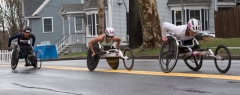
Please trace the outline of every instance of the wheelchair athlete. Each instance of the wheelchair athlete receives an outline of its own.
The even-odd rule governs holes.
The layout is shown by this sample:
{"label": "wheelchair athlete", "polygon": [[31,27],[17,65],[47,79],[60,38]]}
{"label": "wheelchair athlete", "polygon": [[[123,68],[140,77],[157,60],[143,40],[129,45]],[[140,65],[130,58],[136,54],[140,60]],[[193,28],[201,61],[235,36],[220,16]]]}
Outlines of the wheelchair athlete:
{"label": "wheelchair athlete", "polygon": [[[201,26],[200,22],[196,19],[190,19],[187,25],[185,25],[177,26],[167,22],[164,22],[162,26],[162,39],[164,42],[168,41],[168,39],[166,35],[167,31],[172,31],[178,40],[180,40],[184,43],[182,44],[185,45],[193,44],[192,42],[192,38],[193,40],[194,36],[196,36],[196,35],[199,30],[200,32]],[[179,48],[180,51],[178,52],[184,52],[184,49],[186,48]],[[196,45],[191,48],[193,49],[198,47],[200,46],[196,46]],[[190,57],[185,57],[184,60],[188,60],[185,58],[189,58]]]}
{"label": "wheelchair athlete", "polygon": [[[25,62],[25,66],[30,66],[30,63],[28,61],[28,54],[25,53],[29,53],[25,51],[33,51],[32,48],[33,50],[32,46],[33,48],[35,41],[35,37],[32,33],[31,35],[31,30],[32,30],[30,26],[24,26],[23,30],[24,31],[20,33],[13,36],[9,38],[8,46],[8,50],[12,50],[12,47],[10,47],[11,43],[12,40],[18,38],[18,42],[17,43],[19,46],[20,47],[19,56],[22,55],[24,55]],[[29,42],[32,37],[32,45],[31,47],[30,43],[27,42]],[[33,63],[32,65],[34,65]],[[22,53],[24,54],[21,54]]]}
{"label": "wheelchair athlete", "polygon": [[119,37],[117,36],[115,36],[115,30],[112,28],[106,28],[105,33],[98,36],[89,41],[88,46],[89,44],[89,48],[92,52],[92,58],[95,54],[95,52],[93,48],[93,44],[98,43],[98,42],[103,46],[104,50],[108,50],[112,48],[111,47],[115,41],[116,43],[116,49],[120,50],[119,49],[119,46],[121,41]]}

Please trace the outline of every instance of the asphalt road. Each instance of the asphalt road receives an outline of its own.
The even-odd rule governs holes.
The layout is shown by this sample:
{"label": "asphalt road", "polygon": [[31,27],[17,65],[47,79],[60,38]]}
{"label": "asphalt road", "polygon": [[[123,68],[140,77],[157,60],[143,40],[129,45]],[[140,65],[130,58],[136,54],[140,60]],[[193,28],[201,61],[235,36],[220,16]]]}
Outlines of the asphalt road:
{"label": "asphalt road", "polygon": [[22,61],[15,70],[11,70],[9,63],[1,62],[0,67],[0,94],[3,95],[203,95],[237,95],[240,93],[239,89],[240,87],[239,82],[240,84],[240,60],[232,60],[232,65],[229,71],[225,74],[220,74],[217,70],[212,60],[204,60],[202,68],[198,72],[190,71],[180,58],[178,63],[173,71],[169,73],[162,73],[159,67],[157,59],[139,59],[135,60],[135,63],[132,71],[127,71],[124,67],[121,60],[117,70],[112,70],[108,65],[104,59],[101,59],[97,68],[92,72],[88,70],[86,64],[86,60],[76,60],[54,61],[44,61],[41,69],[34,69],[31,67],[23,67],[24,63]]}

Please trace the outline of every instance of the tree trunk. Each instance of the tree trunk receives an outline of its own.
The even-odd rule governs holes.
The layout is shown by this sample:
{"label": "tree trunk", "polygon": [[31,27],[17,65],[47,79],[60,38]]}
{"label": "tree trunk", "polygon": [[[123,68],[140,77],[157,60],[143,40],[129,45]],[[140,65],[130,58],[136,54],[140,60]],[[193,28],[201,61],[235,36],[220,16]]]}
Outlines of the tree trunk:
{"label": "tree trunk", "polygon": [[150,49],[156,46],[160,46],[161,40],[161,29],[160,22],[158,14],[156,0],[138,0],[140,9],[140,14],[142,26],[143,34],[143,48],[146,49]]}
{"label": "tree trunk", "polygon": [[105,23],[104,16],[104,0],[98,0],[98,19],[99,17],[98,22],[98,35],[102,35],[100,34],[104,33],[104,24],[105,26],[104,21]]}
{"label": "tree trunk", "polygon": [[137,0],[129,0],[129,25],[130,26],[129,29],[130,29],[129,32],[129,47],[132,48],[136,48],[142,45],[143,41],[143,36],[141,23],[139,11],[139,4]]}

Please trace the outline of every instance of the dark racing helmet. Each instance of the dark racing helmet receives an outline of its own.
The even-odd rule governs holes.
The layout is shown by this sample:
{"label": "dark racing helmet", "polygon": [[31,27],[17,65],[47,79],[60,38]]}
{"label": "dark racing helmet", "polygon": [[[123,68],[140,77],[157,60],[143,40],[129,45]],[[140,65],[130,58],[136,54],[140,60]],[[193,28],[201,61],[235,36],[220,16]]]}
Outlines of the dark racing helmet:
{"label": "dark racing helmet", "polygon": [[31,30],[32,30],[30,26],[24,26],[23,28],[23,32],[31,32]]}

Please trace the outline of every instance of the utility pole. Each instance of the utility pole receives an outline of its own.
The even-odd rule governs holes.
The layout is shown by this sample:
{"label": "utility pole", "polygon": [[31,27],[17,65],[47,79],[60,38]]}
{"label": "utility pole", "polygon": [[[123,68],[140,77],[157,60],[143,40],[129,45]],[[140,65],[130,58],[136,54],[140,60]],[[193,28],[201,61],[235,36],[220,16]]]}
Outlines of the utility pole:
{"label": "utility pole", "polygon": [[104,16],[105,18],[104,12],[105,14],[104,1],[105,0],[98,0],[98,35],[102,35],[100,34],[104,33],[105,20]]}

